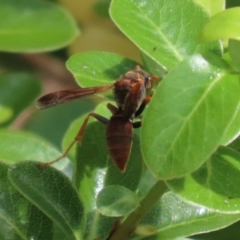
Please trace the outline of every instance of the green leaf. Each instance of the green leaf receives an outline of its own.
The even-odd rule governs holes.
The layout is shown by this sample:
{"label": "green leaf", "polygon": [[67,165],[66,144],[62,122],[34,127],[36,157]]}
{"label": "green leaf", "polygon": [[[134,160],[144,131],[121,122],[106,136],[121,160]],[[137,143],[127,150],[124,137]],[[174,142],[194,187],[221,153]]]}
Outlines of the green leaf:
{"label": "green leaf", "polygon": [[96,200],[96,204],[98,211],[102,214],[107,216],[118,217],[123,216],[130,213],[131,212],[135,209],[136,209],[139,203],[135,193],[124,187],[122,186],[112,185],[104,188],[100,191],[98,195]]}
{"label": "green leaf", "polygon": [[110,15],[112,19],[121,31],[145,54],[151,58],[164,68],[171,69],[177,64],[187,57],[191,55],[195,52],[200,52],[211,51],[220,52],[220,46],[218,42],[211,45],[206,45],[198,46],[198,37],[200,31],[208,19],[207,13],[205,13],[203,9],[192,1],[186,0],[181,0],[176,4],[176,0],[161,0],[157,1],[151,0],[147,1],[143,0],[112,0],[110,8]]}
{"label": "green leaf", "polygon": [[32,103],[35,98],[39,95],[41,87],[39,82],[36,76],[26,73],[21,72],[17,73],[5,73],[0,76],[0,122],[4,126],[8,125],[28,106]]}
{"label": "green leaf", "polygon": [[240,137],[237,138],[228,145],[228,147],[229,147],[239,152],[240,150]]}
{"label": "green leaf", "polygon": [[230,125],[229,125],[222,138],[220,144],[225,146],[228,145],[236,139],[240,134],[240,128],[239,124],[240,120],[240,113],[239,109],[236,109],[235,115],[232,120]]}
{"label": "green leaf", "polygon": [[240,41],[235,40],[233,39],[229,39],[228,47],[229,53],[230,56],[232,60],[236,65],[239,71],[240,69]]}
{"label": "green leaf", "polygon": [[0,239],[28,239],[32,238],[37,239],[52,239],[53,235],[53,224],[51,220],[37,208],[33,205],[16,190],[12,185],[9,180],[8,175],[8,170],[10,166],[1,162],[0,163],[0,173],[1,177],[0,186],[0,197],[1,195],[0,203]]}
{"label": "green leaf", "polygon": [[152,75],[155,75],[159,77],[163,77],[167,74],[167,70],[160,65],[155,61],[147,55],[143,53],[141,53],[141,56],[144,63],[144,65]]}
{"label": "green leaf", "polygon": [[0,0],[0,13],[1,17],[0,32],[0,51],[17,52],[33,52],[54,50],[67,45],[74,40],[78,33],[77,26],[72,17],[66,10],[50,2],[34,0],[35,1],[23,0],[8,0],[10,1]]}
{"label": "green leaf", "polygon": [[[147,239],[151,240],[156,239],[166,240],[173,239],[177,239],[195,234],[207,232],[219,229],[227,226],[239,220],[240,218],[240,214],[223,214],[212,211],[202,206],[194,205],[190,203],[185,202],[181,199],[171,192],[165,193],[152,210],[144,219],[139,225],[135,231],[139,236],[134,236],[129,239]],[[149,235],[153,235],[147,238],[143,238]]]}
{"label": "green leaf", "polygon": [[235,214],[240,212],[240,192],[239,188],[240,180],[239,182],[240,166],[240,154],[234,150],[226,147],[220,147],[199,170],[182,178],[173,180],[167,182],[167,184],[171,189],[182,197],[197,204],[200,204],[207,207],[207,208],[215,210],[219,212]]}
{"label": "green leaf", "polygon": [[81,239],[82,231],[84,220],[83,207],[78,195],[68,178],[59,171],[51,167],[47,167],[41,168],[37,162],[26,161],[21,163],[15,164],[9,169],[9,175],[11,183],[29,200],[46,214],[49,218],[53,220],[56,225],[61,228],[65,235],[70,239]]}
{"label": "green leaf", "polygon": [[225,0],[217,0],[211,1],[213,0],[193,0],[197,3],[204,8],[205,11],[211,16],[215,15],[215,14],[224,10],[225,8]]}
{"label": "green leaf", "polygon": [[[43,162],[48,162],[55,159],[61,155],[61,153],[55,149],[45,140],[31,133],[22,131],[0,130],[0,159],[10,163],[19,162],[19,161],[32,159],[33,160]],[[69,162],[66,158],[53,165],[60,169],[64,169]]]}
{"label": "green leaf", "polygon": [[[131,155],[129,161],[126,171],[122,174],[110,158],[105,139],[105,132],[106,126],[92,118],[91,117],[83,137],[81,145],[76,142],[76,157],[73,181],[83,201],[87,216],[87,226],[89,226],[87,230],[84,239],[91,240],[95,238],[107,238],[115,220],[104,217],[96,210],[96,198],[98,193],[105,187],[111,185],[118,185],[123,186],[133,191],[136,190],[142,175],[143,169],[143,164],[140,150],[140,145],[138,136],[134,135]],[[66,149],[74,138],[79,130],[85,118],[85,116],[73,122],[65,136],[64,143],[64,149]],[[103,102],[96,108],[95,112],[107,118],[111,115],[109,111],[106,107],[107,102]],[[72,151],[70,155],[74,155]]]}
{"label": "green leaf", "polygon": [[226,39],[230,38],[238,40],[240,39],[240,7],[238,7],[234,8],[228,9],[217,14],[213,16],[205,26],[202,31],[200,37],[200,41],[203,42],[214,41],[220,39]]}
{"label": "green leaf", "polygon": [[[203,240],[207,240],[214,239],[219,240],[234,239],[236,238],[236,234],[238,234],[239,229],[240,225],[240,221],[237,222],[231,225],[226,227],[227,228],[220,229],[217,231],[209,232],[204,234],[196,235],[195,234],[194,239]],[[232,0],[234,1],[236,0]]]}
{"label": "green leaf", "polygon": [[89,52],[85,53],[80,53],[70,57],[66,64],[69,71],[71,71],[74,76],[79,84],[84,87],[88,87],[102,85],[106,85],[111,84],[114,80],[118,79],[121,75],[132,69],[139,64],[131,60],[119,55],[113,53],[99,52]]}
{"label": "green leaf", "polygon": [[[144,115],[141,136],[142,152],[146,163],[155,176],[161,179],[169,179],[179,177],[196,170],[217,148],[226,134],[239,112],[240,92],[239,76],[229,73],[227,67],[221,62],[214,58],[209,58],[210,62],[199,55],[195,55],[180,64],[169,73],[158,87],[155,94]],[[240,131],[238,126],[237,132]]]}

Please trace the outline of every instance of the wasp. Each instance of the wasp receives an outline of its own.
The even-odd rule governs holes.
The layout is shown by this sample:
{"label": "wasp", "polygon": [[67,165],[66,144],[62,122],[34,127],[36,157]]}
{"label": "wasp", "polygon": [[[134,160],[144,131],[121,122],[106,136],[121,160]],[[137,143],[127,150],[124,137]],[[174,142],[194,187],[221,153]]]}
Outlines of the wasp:
{"label": "wasp", "polygon": [[107,107],[112,113],[110,120],[100,115],[93,112],[88,114],[74,139],[67,149],[59,158],[47,163],[42,163],[43,166],[51,165],[65,157],[76,142],[81,142],[83,136],[87,126],[90,117],[93,117],[102,123],[106,125],[106,140],[107,146],[110,156],[120,171],[124,173],[128,162],[131,151],[133,134],[133,128],[139,128],[141,125],[141,121],[133,122],[136,117],[140,116],[148,102],[152,99],[152,94],[147,96],[147,91],[152,88],[154,79],[159,81],[159,78],[155,76],[151,76],[140,68],[138,65],[135,68],[122,75],[110,85],[84,88],[71,89],[50,93],[37,100],[37,108],[42,109],[50,107],[87,96],[107,91],[112,90],[114,95],[117,107],[109,103],[108,102]]}

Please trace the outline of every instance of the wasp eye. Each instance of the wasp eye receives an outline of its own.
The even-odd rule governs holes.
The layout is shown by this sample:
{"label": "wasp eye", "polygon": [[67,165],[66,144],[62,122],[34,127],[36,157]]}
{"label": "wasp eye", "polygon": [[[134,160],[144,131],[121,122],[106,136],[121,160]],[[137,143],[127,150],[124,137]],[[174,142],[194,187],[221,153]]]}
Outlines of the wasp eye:
{"label": "wasp eye", "polygon": [[148,89],[149,88],[151,88],[151,80],[150,76],[145,76],[144,79],[145,83],[145,87]]}
{"label": "wasp eye", "polygon": [[150,81],[152,79],[148,76],[146,76],[145,79],[146,82]]}

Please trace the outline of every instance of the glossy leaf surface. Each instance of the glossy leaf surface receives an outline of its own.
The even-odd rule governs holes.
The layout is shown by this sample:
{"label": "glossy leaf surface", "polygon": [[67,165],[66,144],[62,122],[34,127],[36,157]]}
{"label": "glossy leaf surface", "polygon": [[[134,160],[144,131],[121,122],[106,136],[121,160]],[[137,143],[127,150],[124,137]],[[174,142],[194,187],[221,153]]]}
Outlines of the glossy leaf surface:
{"label": "glossy leaf surface", "polygon": [[99,52],[89,52],[85,53],[80,53],[70,57],[66,64],[68,69],[70,70],[76,79],[77,82],[83,87],[88,87],[106,85],[113,83],[113,81],[118,79],[121,75],[133,69],[139,64],[122,56],[113,53]]}
{"label": "glossy leaf surface", "polygon": [[238,7],[234,8],[228,9],[217,14],[211,18],[202,31],[200,38],[201,41],[204,42],[212,41],[220,39],[226,39],[230,38],[238,40],[240,39],[240,7]]}
{"label": "glossy leaf surface", "polygon": [[229,39],[228,50],[229,50],[229,54],[234,63],[237,65],[238,69],[240,69],[240,45],[240,41],[232,39]]}
{"label": "glossy leaf surface", "polygon": [[[70,191],[74,191],[70,181],[64,176],[56,170],[52,169],[50,172],[41,167],[35,162],[26,162],[28,161],[20,163],[20,165],[12,165],[11,169],[17,173],[11,181],[14,185],[21,193],[35,205],[36,204],[38,208],[36,208],[30,204],[29,210],[26,214],[26,220],[22,221],[32,221],[36,224],[35,228],[41,228],[41,221],[46,221],[39,219],[41,212],[38,206],[41,205],[42,211],[55,222],[55,218],[59,217],[51,211],[52,204],[61,208],[58,203],[61,205],[61,201],[63,201],[63,206],[69,199],[70,203],[73,199],[71,198],[66,200],[65,196],[69,190],[72,197],[74,194]],[[18,131],[1,130],[0,135],[0,143],[1,153],[0,158],[6,162],[18,162],[25,159],[32,159],[43,162],[44,161],[49,161],[54,159],[61,154],[53,148],[46,142],[42,139],[32,134],[26,132]],[[62,169],[70,175],[70,173],[66,171],[66,161],[63,160],[56,166]],[[19,202],[24,202],[20,194],[14,194],[14,201]],[[51,223],[47,223],[46,227],[49,231],[48,236],[52,235],[52,221],[48,220]],[[76,207],[81,206],[78,197],[75,192],[75,197],[77,196],[78,201],[72,202]],[[70,212],[64,212],[66,218],[68,221],[68,214],[75,216]],[[18,221],[18,216],[14,216],[14,221]],[[49,200],[52,194],[53,194],[51,203]],[[37,235],[44,236],[44,232]],[[58,221],[63,225],[64,225],[59,218]],[[34,230],[34,235],[39,232]],[[41,176],[45,179],[41,181]],[[16,185],[12,182],[16,180]],[[82,216],[81,221],[85,219]],[[1,206],[5,205],[1,202]],[[70,209],[70,205],[66,207]],[[79,212],[81,216],[82,211]],[[49,191],[51,192],[49,197]],[[24,207],[21,211],[25,209]]]}
{"label": "glossy leaf surface", "polygon": [[136,232],[139,236],[134,236],[129,239],[145,239],[150,240],[159,239],[163,240],[176,239],[193,235],[200,233],[216,230],[223,227],[227,226],[239,220],[240,218],[240,214],[223,214],[212,211],[202,206],[195,205],[185,202],[179,198],[171,192],[167,192],[169,193],[164,194],[162,198],[156,205],[153,209],[137,227]]}
{"label": "glossy leaf surface", "polygon": [[[0,235],[1,239],[28,239],[32,238],[39,239],[52,239],[53,235],[53,223],[46,215],[33,205],[22,195],[15,189],[9,180],[8,175],[8,170],[10,166],[1,162],[0,163],[0,173],[1,177],[0,186],[0,197],[1,195],[0,204]],[[41,223],[36,225],[36,222]]]}
{"label": "glossy leaf surface", "polygon": [[180,195],[184,198],[195,203],[203,205],[211,209],[227,213],[231,213],[233,214],[240,213],[240,193],[239,189],[240,159],[240,154],[234,150],[229,148],[224,147],[220,147],[217,152],[212,155],[209,159],[200,169],[193,173],[186,176],[186,177],[169,181],[167,183],[170,188],[175,192]]}
{"label": "glossy leaf surface", "polygon": [[[231,124],[239,113],[238,107],[240,102],[239,93],[240,89],[239,76],[229,73],[227,68],[224,63],[211,60],[209,62],[198,54],[183,62],[170,72],[159,85],[151,102],[145,111],[141,135],[143,155],[146,163],[155,176],[162,179],[168,179],[182,176],[195,170],[215,151],[227,134]],[[238,127],[232,135],[239,131],[239,125]]]}
{"label": "glossy leaf surface", "polygon": [[[48,162],[55,159],[61,155],[61,153],[52,147],[48,142],[41,138],[31,133],[22,131],[0,130],[0,159],[8,163],[12,163],[19,162],[23,160],[31,160],[43,162]],[[57,168],[63,171],[68,175],[71,175],[71,170],[69,168],[69,162],[67,158],[66,158],[53,165]]]}
{"label": "glossy leaf surface", "polygon": [[[35,205],[44,212],[47,216],[53,220],[66,236],[71,239],[79,239],[81,235],[81,229],[84,222],[83,206],[76,191],[67,177],[57,170],[51,167],[47,167],[43,168],[39,166],[39,164],[35,162],[25,161],[26,162],[19,163],[12,166],[9,171],[10,182],[28,199]],[[53,183],[55,184],[48,184]]]}
{"label": "glossy leaf surface", "polygon": [[102,189],[99,193],[96,200],[96,205],[100,213],[107,216],[117,217],[126,215],[133,211],[138,205],[138,200],[135,194],[131,191],[123,186],[112,185],[110,186],[106,186],[108,187]]}
{"label": "glossy leaf surface", "polygon": [[225,0],[213,0],[215,1],[209,0],[193,0],[197,3],[204,8],[205,11],[211,16],[212,16],[219,12],[224,10],[225,6]]}
{"label": "glossy leaf surface", "polygon": [[0,3],[1,8],[0,9],[1,20],[0,29],[0,51],[17,52],[28,52],[47,51],[59,48],[68,45],[78,34],[78,30],[76,24],[70,14],[62,8],[52,3],[38,0],[33,1],[23,0],[8,0],[10,1],[1,0]]}
{"label": "glossy leaf surface", "polygon": [[161,0],[157,1],[151,0],[147,1],[143,0],[115,0],[111,2],[110,11],[110,16],[118,27],[130,40],[134,42],[140,50],[161,65],[169,70],[184,59],[197,51],[198,52],[212,51],[219,52],[221,46],[217,43],[206,45],[198,46],[198,36],[200,31],[208,19],[207,13],[197,4],[192,1],[184,0],[178,1],[177,5],[175,0]]}

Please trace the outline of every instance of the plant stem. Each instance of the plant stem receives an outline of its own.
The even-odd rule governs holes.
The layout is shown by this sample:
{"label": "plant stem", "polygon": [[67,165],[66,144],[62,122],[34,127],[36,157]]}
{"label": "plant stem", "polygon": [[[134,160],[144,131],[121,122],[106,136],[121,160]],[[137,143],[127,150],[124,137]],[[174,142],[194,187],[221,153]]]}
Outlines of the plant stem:
{"label": "plant stem", "polygon": [[161,181],[157,181],[155,185],[151,188],[147,195],[140,201],[140,204],[138,208],[129,215],[126,219],[116,231],[110,238],[110,240],[123,240],[128,239],[128,238],[133,231],[134,231],[138,224],[145,215],[149,212],[164,193],[166,192],[167,188],[164,184],[164,188],[163,186],[163,182]]}

